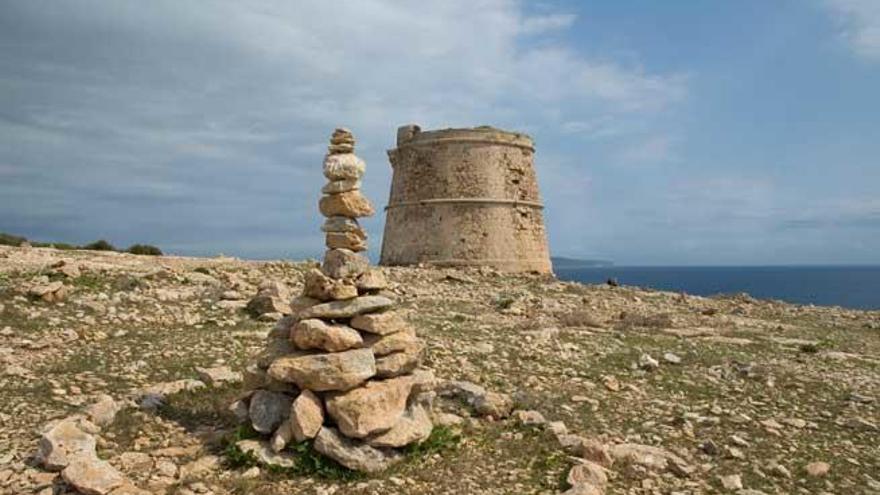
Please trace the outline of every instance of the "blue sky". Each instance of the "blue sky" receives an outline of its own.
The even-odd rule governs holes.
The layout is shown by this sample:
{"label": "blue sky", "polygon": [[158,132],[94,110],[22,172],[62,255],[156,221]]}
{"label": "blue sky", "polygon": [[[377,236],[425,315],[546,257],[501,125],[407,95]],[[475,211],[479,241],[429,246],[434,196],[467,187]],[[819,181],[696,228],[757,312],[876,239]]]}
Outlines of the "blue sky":
{"label": "blue sky", "polygon": [[[350,126],[359,140],[358,152],[369,164],[364,191],[381,207],[387,199],[391,172],[384,151],[393,146],[397,125],[413,122],[428,128],[490,124],[531,133],[537,144],[536,163],[553,254],[609,259],[621,264],[709,264],[880,263],[880,2],[873,0],[539,2],[449,0],[434,3],[370,0],[344,2],[12,0],[0,7],[0,229],[36,239],[83,242],[102,237],[120,245],[147,241],[177,254],[224,254],[259,258],[319,256],[323,245],[317,211],[323,149],[334,126]],[[383,216],[366,221],[374,254],[380,246]]]}

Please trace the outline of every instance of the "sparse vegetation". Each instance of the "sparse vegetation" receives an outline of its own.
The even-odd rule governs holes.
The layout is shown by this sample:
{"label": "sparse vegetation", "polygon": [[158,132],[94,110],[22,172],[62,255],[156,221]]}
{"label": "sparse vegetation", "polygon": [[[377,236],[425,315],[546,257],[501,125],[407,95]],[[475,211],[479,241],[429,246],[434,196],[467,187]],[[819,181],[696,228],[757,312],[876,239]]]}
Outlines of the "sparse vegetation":
{"label": "sparse vegetation", "polygon": [[131,246],[125,251],[131,254],[142,255],[159,256],[163,255],[162,251],[158,247],[150,245],[144,244],[135,244]]}

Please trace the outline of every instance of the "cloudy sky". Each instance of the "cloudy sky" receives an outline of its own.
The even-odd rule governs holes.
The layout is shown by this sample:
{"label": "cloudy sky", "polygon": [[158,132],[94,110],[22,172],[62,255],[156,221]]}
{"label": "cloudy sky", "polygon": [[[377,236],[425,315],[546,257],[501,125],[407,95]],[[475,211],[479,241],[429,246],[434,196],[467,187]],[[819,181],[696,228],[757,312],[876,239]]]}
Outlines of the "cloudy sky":
{"label": "cloudy sky", "polygon": [[[38,239],[82,243],[104,237],[120,246],[146,241],[178,254],[225,254],[256,258],[317,256],[323,250],[316,204],[323,179],[320,166],[328,134],[339,124],[353,129],[368,167],[364,190],[380,208],[387,200],[391,172],[384,151],[393,146],[397,125],[413,122],[428,128],[489,124],[530,133],[537,143],[536,163],[553,254],[609,259],[621,264],[679,264],[880,263],[880,0],[739,0],[730,2],[630,0],[520,2],[513,0],[446,0],[435,2],[392,0],[311,1],[263,0],[4,0],[0,10],[0,230]],[[374,252],[379,250],[383,216],[366,221]]]}

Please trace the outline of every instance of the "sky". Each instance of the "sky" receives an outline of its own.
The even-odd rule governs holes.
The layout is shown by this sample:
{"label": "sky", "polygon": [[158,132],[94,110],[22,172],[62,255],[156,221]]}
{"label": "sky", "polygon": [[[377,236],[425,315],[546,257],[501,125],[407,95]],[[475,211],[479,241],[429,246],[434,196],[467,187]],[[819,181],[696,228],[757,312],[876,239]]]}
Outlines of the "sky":
{"label": "sky", "polygon": [[[394,147],[397,126],[415,122],[424,129],[489,125],[529,133],[536,142],[535,165],[543,197],[550,248],[554,255],[604,259],[627,265],[878,264],[880,254],[880,0],[739,0],[732,2],[629,0],[577,1],[453,0],[418,2],[399,0],[299,1],[275,0],[4,0],[0,12],[0,230],[37,240],[85,243],[102,237],[121,247],[142,241],[176,254],[295,259],[320,256],[323,246],[317,204],[323,179],[321,164],[329,135],[337,125],[352,129],[367,167],[363,190],[381,212],[388,199],[391,172],[385,151]],[[380,251],[384,214],[366,220],[373,258]]]}

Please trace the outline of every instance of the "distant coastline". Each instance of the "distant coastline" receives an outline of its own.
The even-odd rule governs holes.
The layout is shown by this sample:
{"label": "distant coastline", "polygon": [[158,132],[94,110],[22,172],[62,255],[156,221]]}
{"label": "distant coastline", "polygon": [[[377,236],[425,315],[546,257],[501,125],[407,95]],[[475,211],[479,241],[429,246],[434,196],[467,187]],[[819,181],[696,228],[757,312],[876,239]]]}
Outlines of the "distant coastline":
{"label": "distant coastline", "polygon": [[584,259],[580,259],[564,257],[551,257],[551,262],[553,266],[554,270],[559,269],[567,269],[596,268],[605,268],[614,266],[613,261],[604,260]]}

